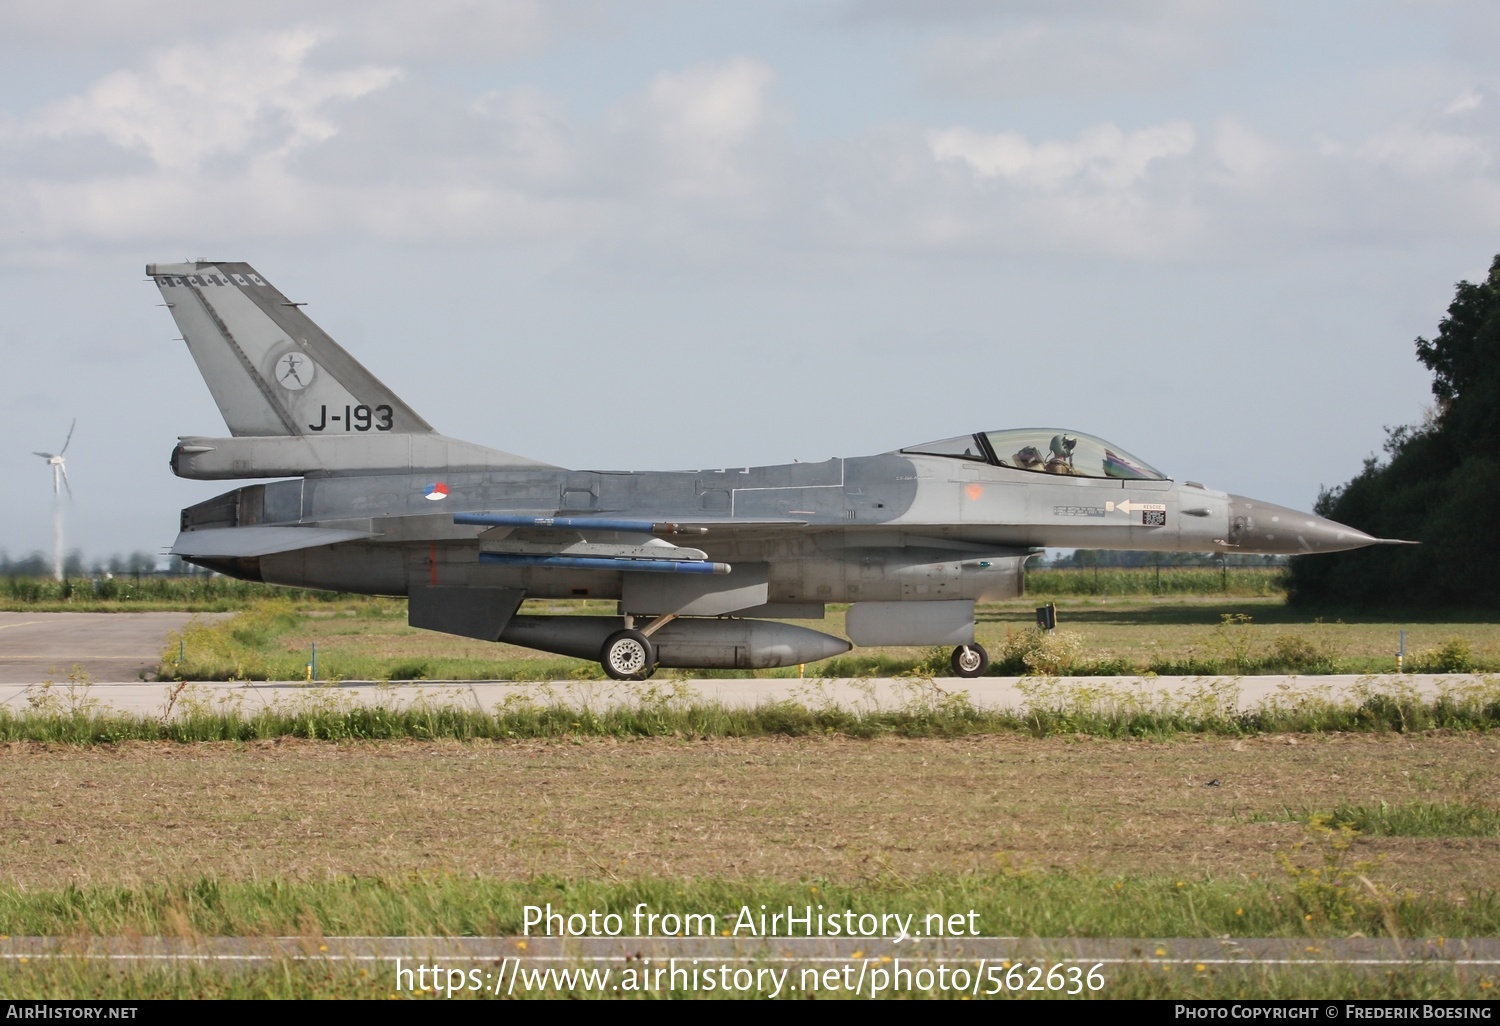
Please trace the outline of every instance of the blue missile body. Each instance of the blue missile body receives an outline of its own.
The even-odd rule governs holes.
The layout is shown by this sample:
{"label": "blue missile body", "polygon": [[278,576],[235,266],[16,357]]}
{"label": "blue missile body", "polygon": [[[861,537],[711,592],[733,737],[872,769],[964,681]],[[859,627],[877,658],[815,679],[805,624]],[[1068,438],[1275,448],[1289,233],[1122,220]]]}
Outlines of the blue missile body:
{"label": "blue missile body", "polygon": [[509,565],[568,569],[721,575],[730,573],[731,565],[716,562],[657,559],[637,559],[618,557],[576,556],[486,552],[479,552],[479,562]]}
{"label": "blue missile body", "polygon": [[457,513],[453,518],[455,524],[462,525],[568,530],[584,530],[655,534],[682,533],[707,533],[704,528],[683,528],[679,524],[630,519],[613,519],[586,517],[538,517],[509,514]]}

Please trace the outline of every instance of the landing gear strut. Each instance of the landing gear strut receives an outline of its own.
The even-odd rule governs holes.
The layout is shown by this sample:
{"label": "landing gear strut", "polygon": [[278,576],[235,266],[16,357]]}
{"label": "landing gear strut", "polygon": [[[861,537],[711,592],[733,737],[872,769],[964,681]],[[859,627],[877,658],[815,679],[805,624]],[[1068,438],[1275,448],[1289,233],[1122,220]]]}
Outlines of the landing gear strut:
{"label": "landing gear strut", "polygon": [[989,666],[989,657],[984,648],[977,643],[954,648],[950,662],[954,675],[961,678],[976,678],[982,676]]}

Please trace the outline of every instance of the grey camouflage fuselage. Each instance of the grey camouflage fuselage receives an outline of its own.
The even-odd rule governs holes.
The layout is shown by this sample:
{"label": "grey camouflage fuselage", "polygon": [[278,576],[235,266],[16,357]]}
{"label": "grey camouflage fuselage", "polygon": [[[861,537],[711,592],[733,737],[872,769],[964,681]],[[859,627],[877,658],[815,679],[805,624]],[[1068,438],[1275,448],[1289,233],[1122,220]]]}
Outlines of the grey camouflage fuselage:
{"label": "grey camouflage fuselage", "polygon": [[[647,666],[755,666],[807,661],[848,649],[844,640],[767,619],[819,617],[828,602],[851,603],[847,632],[856,643],[973,646],[973,602],[1018,596],[1023,561],[1039,547],[1300,554],[1358,547],[1378,540],[1322,518],[1168,478],[1122,450],[1091,436],[1053,429],[982,433],[873,456],[786,465],[677,472],[571,471],[440,435],[245,263],[203,263],[149,266],[231,430],[231,438],[182,437],[171,458],[175,474],[194,479],[292,478],[242,487],[184,510],[175,552],[185,559],[236,576],[279,584],[410,597],[414,625],[594,658],[616,634],[630,634]],[[524,599],[618,599],[618,617],[518,617]]]}

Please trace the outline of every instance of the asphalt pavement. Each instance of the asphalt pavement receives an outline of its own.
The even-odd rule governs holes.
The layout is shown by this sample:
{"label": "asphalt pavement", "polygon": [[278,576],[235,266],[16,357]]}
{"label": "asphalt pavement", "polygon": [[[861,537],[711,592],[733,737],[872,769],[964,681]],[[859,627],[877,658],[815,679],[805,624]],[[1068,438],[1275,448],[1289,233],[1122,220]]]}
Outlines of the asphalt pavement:
{"label": "asphalt pavement", "polygon": [[196,614],[180,612],[106,613],[32,613],[0,612],[0,684],[22,684],[112,681],[140,682],[143,674],[156,670],[169,634],[187,624]]}

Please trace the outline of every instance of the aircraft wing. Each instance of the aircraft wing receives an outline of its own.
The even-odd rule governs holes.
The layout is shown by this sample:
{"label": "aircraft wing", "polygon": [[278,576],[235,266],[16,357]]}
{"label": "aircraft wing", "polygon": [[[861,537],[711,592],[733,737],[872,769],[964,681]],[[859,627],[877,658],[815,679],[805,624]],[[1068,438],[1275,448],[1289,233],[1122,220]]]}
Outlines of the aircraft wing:
{"label": "aircraft wing", "polygon": [[351,541],[368,540],[372,535],[361,531],[309,527],[275,526],[248,526],[227,528],[210,528],[181,532],[170,550],[171,554],[189,558],[249,558]]}

